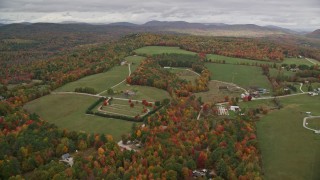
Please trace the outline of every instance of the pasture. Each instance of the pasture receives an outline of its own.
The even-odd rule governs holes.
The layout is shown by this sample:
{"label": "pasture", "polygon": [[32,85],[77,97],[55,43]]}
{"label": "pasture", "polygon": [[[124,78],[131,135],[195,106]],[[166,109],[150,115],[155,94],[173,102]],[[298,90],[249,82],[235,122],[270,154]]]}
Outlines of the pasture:
{"label": "pasture", "polygon": [[[276,64],[279,66],[282,64],[290,64],[303,65],[301,64],[309,65],[309,66],[313,65],[312,63],[303,58],[283,58],[285,59],[281,62],[274,62],[268,61],[254,60],[242,58],[238,58],[225,56],[213,54],[208,54],[207,57],[207,59],[214,61],[225,61],[225,63],[230,64],[236,64],[255,65],[260,65],[269,64],[271,65]],[[318,63],[320,62],[310,59],[312,61],[316,63]]]}
{"label": "pasture", "polygon": [[89,105],[90,105],[97,100],[97,98],[88,96],[76,95],[63,95],[48,95],[27,103],[24,107],[26,110],[32,113],[37,113],[43,119],[51,123],[56,124],[59,128],[77,131],[84,131],[88,133],[102,133],[109,134],[113,136],[115,140],[120,140],[122,134],[131,132],[130,131],[133,123],[131,122],[117,119],[100,117],[98,116],[86,115],[85,112]]}
{"label": "pasture", "polygon": [[140,55],[154,55],[167,53],[170,54],[170,53],[181,54],[183,54],[193,55],[198,54],[190,51],[188,51],[184,50],[179,48],[180,47],[176,47],[160,46],[146,46],[135,50],[134,52]]}
{"label": "pasture", "polygon": [[[128,99],[130,98],[134,100],[140,100],[144,99],[152,101],[162,100],[166,98],[170,98],[170,96],[168,92],[164,90],[152,87],[147,86],[129,85],[125,84],[127,83],[123,83],[118,86],[112,89],[117,93],[113,95],[108,95],[107,92],[103,93],[102,95]],[[124,93],[122,93],[128,90],[135,92],[135,95],[131,96],[124,95]]]}
{"label": "pasture", "polygon": [[256,86],[264,88],[271,90],[271,85],[268,80],[267,77],[262,74],[262,72],[261,68],[252,66],[235,65],[231,64],[224,64],[206,63],[205,66],[210,70],[211,74],[211,79],[221,81],[234,83],[244,88],[247,88],[251,86]]}
{"label": "pasture", "polygon": [[[149,111],[144,111],[144,109],[149,109],[151,112],[152,108],[153,107],[146,107],[140,102],[132,100],[129,103],[129,100],[122,100],[115,99],[111,100],[109,105],[103,106],[105,105],[101,104],[96,108],[96,111],[107,114],[114,115],[119,115],[123,116],[132,117],[132,118],[138,115],[142,116],[148,112]],[[131,108],[130,104],[134,104],[133,105]]]}
{"label": "pasture", "polygon": [[260,121],[258,121],[257,125],[258,139],[262,155],[262,161],[264,176],[265,179],[293,179],[291,180],[300,179],[320,179],[320,175],[319,171],[320,167],[320,135],[306,129],[302,125],[303,119],[306,115],[305,112],[309,111],[316,115],[320,115],[319,104],[320,98],[319,96],[313,97],[306,95],[301,95],[279,99],[284,106],[284,108],[270,112],[268,115],[262,117]]}
{"label": "pasture", "polygon": [[[240,94],[244,92],[242,91],[244,90],[238,89],[230,85],[228,85],[222,82],[212,81],[210,81],[208,86],[210,91],[204,92],[195,93],[196,97],[201,97],[203,102],[221,102],[225,100],[225,98],[223,97],[227,96],[230,98],[235,97],[233,98],[240,97]],[[220,85],[221,86],[229,86],[227,87],[231,89],[229,90],[219,90]]]}
{"label": "pasture", "polygon": [[[72,92],[76,89],[74,88],[83,87],[89,87],[94,88],[97,92],[98,93],[108,89],[122,81],[129,75],[128,65],[119,66],[121,65],[117,66],[116,66],[109,70],[105,72],[93,75],[87,76],[76,81],[72,82],[69,83],[55,90],[56,91],[62,92],[69,91],[67,92]],[[130,56],[125,58],[128,62],[133,63],[131,66],[131,70],[132,72],[138,67],[140,63],[144,58],[145,57],[137,56]]]}
{"label": "pasture", "polygon": [[[307,121],[308,125],[307,123],[307,127],[317,130],[320,130],[320,116],[319,118],[309,119]],[[318,114],[319,116],[320,114],[320,113]]]}
{"label": "pasture", "polygon": [[184,80],[189,81],[194,84],[195,84],[195,81],[199,76],[195,73],[183,68],[171,68],[167,70],[171,71],[169,72],[176,74],[179,78]]}

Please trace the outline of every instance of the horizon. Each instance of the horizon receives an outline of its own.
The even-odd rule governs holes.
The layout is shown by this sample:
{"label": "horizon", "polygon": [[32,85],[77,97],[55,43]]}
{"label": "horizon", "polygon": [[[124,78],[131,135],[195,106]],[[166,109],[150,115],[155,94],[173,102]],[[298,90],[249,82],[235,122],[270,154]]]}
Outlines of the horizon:
{"label": "horizon", "polygon": [[104,22],[99,23],[91,22],[71,21],[51,22],[16,22],[10,23],[4,22],[0,22],[0,24],[6,25],[15,24],[60,24],[80,24],[97,25],[95,26],[104,25],[110,25],[118,23],[127,23],[139,26],[144,25],[147,23],[152,22],[166,22],[170,23],[179,22],[183,22],[192,24],[193,23],[207,25],[217,25],[219,24],[228,26],[239,25],[255,25],[260,27],[273,28],[271,27],[277,28],[281,28],[294,31],[297,32],[303,33],[304,32],[308,33],[311,32],[318,30],[319,29],[310,29],[292,28],[288,28],[271,24],[265,25],[252,24],[248,23],[244,24],[235,24],[219,23],[211,22],[207,23],[197,22],[190,22],[181,20],[173,21],[166,21],[154,20],[150,20],[145,22],[140,23],[136,23],[127,21],[111,22],[107,22],[103,23]]}
{"label": "horizon", "polygon": [[2,0],[0,10],[0,23],[8,24],[17,23],[37,23],[41,22],[46,23],[53,23],[74,22],[94,24],[106,24],[118,22],[127,22],[139,24],[154,20],[163,21],[181,21],[201,23],[205,24],[210,23],[239,24],[253,24],[261,26],[266,26],[270,25],[293,30],[308,31],[312,31],[320,28],[320,3],[316,0],[284,0],[280,2],[276,0],[265,1],[261,0],[248,0],[244,2],[238,2],[234,0],[228,0],[223,2],[204,0],[194,2],[190,0],[185,1],[179,0],[165,0],[159,1],[151,0],[147,2],[142,2],[138,0],[120,0],[116,2],[106,2],[99,0],[95,0],[88,2],[81,0],[72,0],[65,2],[61,0],[54,1],[50,0],[39,1],[37,0],[19,0],[15,1],[7,0]]}

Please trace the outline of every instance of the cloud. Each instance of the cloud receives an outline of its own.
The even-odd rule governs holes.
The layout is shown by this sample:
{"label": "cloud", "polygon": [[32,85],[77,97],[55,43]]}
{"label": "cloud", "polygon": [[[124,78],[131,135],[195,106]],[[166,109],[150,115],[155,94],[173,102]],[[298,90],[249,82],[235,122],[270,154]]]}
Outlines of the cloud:
{"label": "cloud", "polygon": [[150,20],[180,20],[192,22],[215,23],[244,24],[275,25],[289,28],[312,29],[320,28],[320,1],[316,0],[247,0],[243,1],[235,0],[226,0],[222,1],[214,0],[150,0],[146,1],[138,0],[118,0],[114,1],[94,0],[21,0],[1,0],[0,5],[0,10],[1,22],[51,22],[76,21],[94,23],[107,23],[121,21],[127,21],[137,23],[143,23]]}

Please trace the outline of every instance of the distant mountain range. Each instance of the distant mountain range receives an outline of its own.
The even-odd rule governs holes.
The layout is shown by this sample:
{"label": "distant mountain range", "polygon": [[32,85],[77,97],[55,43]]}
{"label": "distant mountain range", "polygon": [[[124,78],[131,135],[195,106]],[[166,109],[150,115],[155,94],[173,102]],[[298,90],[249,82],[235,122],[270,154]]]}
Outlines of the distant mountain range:
{"label": "distant mountain range", "polygon": [[[150,21],[143,24],[136,24],[128,22],[119,22],[107,24],[93,24],[78,22],[70,21],[66,22],[62,22],[58,24],[50,23],[36,23],[31,25],[36,25],[41,26],[41,24],[45,24],[54,27],[59,26],[67,27],[69,30],[77,28],[80,28],[79,31],[102,31],[110,27],[115,28],[119,27],[123,28],[127,28],[128,32],[130,30],[133,32],[160,32],[158,31],[167,32],[180,33],[197,35],[218,36],[226,36],[249,37],[261,37],[270,35],[285,34],[300,34],[297,32],[292,30],[279,27],[275,26],[260,26],[253,24],[239,24],[231,25],[220,23],[191,23],[183,21],[157,21],[153,20],[155,21]],[[25,25],[29,25],[32,23],[20,23]],[[310,33],[309,37],[317,36]],[[316,34],[318,32],[312,32]]]}
{"label": "distant mountain range", "polygon": [[320,38],[320,29],[318,29],[314,31],[310,33],[309,32],[306,36],[308,37],[315,38]]}
{"label": "distant mountain range", "polygon": [[153,29],[155,28],[160,29],[166,31],[171,31],[190,34],[200,35],[223,36],[263,36],[275,34],[295,34],[299,33],[292,30],[279,27],[275,26],[260,26],[253,24],[239,24],[231,25],[220,23],[191,23],[183,21],[157,21],[153,20],[155,21],[150,21],[140,25],[127,22],[113,23],[108,25],[126,26],[137,27],[141,27]]}

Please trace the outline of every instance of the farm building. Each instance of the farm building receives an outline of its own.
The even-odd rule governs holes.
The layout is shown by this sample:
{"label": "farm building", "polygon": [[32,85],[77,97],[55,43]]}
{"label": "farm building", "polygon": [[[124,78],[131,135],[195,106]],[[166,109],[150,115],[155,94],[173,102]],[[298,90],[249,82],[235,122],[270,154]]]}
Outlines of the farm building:
{"label": "farm building", "polygon": [[230,106],[229,110],[233,111],[236,112],[234,111],[239,111],[240,109],[240,107],[238,106]]}
{"label": "farm building", "polygon": [[124,95],[128,96],[132,96],[136,95],[136,93],[130,90],[126,90],[124,93]]}

